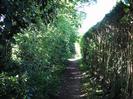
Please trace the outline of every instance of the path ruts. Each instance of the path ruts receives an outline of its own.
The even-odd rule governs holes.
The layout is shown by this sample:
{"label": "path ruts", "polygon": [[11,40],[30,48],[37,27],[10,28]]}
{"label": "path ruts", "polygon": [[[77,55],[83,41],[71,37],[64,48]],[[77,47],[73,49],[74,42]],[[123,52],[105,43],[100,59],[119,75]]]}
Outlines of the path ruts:
{"label": "path ruts", "polygon": [[80,85],[81,78],[81,74],[79,68],[78,70],[78,65],[77,61],[69,61],[69,64],[64,73],[64,76],[62,78],[61,84],[62,83],[59,94],[59,99],[83,99],[81,96],[81,83]]}

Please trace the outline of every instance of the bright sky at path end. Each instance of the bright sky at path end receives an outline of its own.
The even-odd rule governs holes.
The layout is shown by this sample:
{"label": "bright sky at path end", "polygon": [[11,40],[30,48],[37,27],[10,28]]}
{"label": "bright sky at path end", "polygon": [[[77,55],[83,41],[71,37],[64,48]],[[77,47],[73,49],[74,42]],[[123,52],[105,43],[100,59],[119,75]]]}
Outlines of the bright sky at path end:
{"label": "bright sky at path end", "polygon": [[97,3],[95,4],[82,7],[80,8],[79,6],[78,10],[86,13],[86,17],[81,24],[82,24],[78,31],[80,35],[84,35],[90,28],[98,22],[102,20],[105,16],[108,12],[109,13],[116,4],[117,2],[117,0],[97,0]]}

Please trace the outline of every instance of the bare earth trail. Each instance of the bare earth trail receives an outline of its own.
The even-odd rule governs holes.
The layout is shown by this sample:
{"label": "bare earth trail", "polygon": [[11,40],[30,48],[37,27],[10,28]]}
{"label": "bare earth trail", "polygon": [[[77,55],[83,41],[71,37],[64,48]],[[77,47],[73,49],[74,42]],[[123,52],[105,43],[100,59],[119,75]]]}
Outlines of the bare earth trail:
{"label": "bare earth trail", "polygon": [[78,62],[77,60],[75,61],[69,61],[69,64],[64,73],[63,78],[62,76],[61,86],[59,94],[59,99],[86,99],[82,97],[80,96],[82,96],[81,89],[81,82],[80,84],[81,80],[81,75],[80,71],[78,67],[80,66],[78,66]]}

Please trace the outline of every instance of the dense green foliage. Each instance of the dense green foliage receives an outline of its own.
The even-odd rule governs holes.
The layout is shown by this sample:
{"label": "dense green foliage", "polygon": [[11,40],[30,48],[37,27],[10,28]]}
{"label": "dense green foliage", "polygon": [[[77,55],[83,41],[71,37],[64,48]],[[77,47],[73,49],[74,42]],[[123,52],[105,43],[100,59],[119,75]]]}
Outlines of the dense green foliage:
{"label": "dense green foliage", "polygon": [[125,5],[121,2],[117,4],[117,5],[112,11],[112,12],[105,17],[102,22],[99,23],[89,30],[85,35],[82,40],[82,52],[83,58],[82,62],[83,62],[82,66],[84,69],[84,78],[83,82],[84,82],[83,88],[86,93],[88,93],[88,99],[132,99],[133,93],[133,89],[132,84],[133,84],[132,80],[133,78],[132,73],[133,53],[132,48],[133,50],[133,39],[132,20],[133,16],[132,9],[133,3],[131,2],[130,1],[130,6]]}
{"label": "dense green foliage", "polygon": [[1,28],[0,37],[0,94],[0,98],[9,98],[30,99],[28,98],[37,99],[48,99],[50,95],[56,95],[59,85],[60,77],[67,63],[68,58],[72,57],[74,50],[74,43],[77,39],[76,34],[78,23],[77,16],[74,7],[75,2],[73,2],[62,0],[61,1],[55,0],[36,0],[38,1],[30,0],[2,0],[1,3],[0,17],[5,21],[1,21],[0,30]]}
{"label": "dense green foliage", "polygon": [[[42,21],[45,25],[46,25],[53,22],[57,17],[58,16],[63,13],[65,16],[66,17],[65,13],[66,13],[69,15],[67,16],[72,18],[71,16],[68,16],[74,12],[75,12],[74,7],[75,2],[73,1],[71,2],[63,0],[59,1],[60,0],[1,0],[0,3],[0,19],[4,18],[4,21],[0,21],[0,47],[1,52],[0,55],[0,60],[3,64],[7,61],[8,61],[6,56],[7,56],[10,49],[7,47],[5,46],[10,46],[10,42],[14,41],[12,40],[13,36],[19,32],[23,28],[25,28],[31,24],[37,24],[40,17]],[[73,18],[75,18],[76,16],[77,15],[73,15]],[[6,53],[5,50],[8,50]],[[73,22],[76,23],[76,21]]]}
{"label": "dense green foliage", "polygon": [[[96,0],[0,0],[0,99],[50,99],[50,96],[56,96],[58,93],[61,75],[66,67],[68,58],[72,57],[75,52],[74,44],[78,39],[77,35],[77,31],[79,24],[79,18],[76,12],[75,7],[76,3],[89,3],[98,1]],[[90,29],[83,37],[81,41],[82,58],[82,62],[81,66],[83,71],[83,90],[87,95],[88,99],[133,99],[133,33],[133,0],[117,0],[119,1],[123,1],[118,3],[116,7],[108,14],[105,17],[102,21]],[[79,17],[85,16],[80,13],[82,15]]]}

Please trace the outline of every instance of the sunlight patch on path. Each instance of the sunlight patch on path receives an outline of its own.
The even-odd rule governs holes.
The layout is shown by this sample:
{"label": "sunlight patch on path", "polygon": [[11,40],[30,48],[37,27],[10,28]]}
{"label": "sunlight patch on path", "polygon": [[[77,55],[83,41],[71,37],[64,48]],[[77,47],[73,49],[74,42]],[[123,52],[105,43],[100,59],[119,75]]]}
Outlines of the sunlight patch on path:
{"label": "sunlight patch on path", "polygon": [[67,59],[70,61],[74,61],[78,60],[82,58],[81,55],[80,45],[77,41],[74,45],[75,45],[75,51],[76,53],[73,58]]}
{"label": "sunlight patch on path", "polygon": [[[81,29],[80,27],[78,31],[79,33],[78,37],[79,35],[79,37],[84,35],[88,30],[98,22],[99,22],[104,18],[107,13],[109,13],[116,4],[117,2],[117,0],[97,0],[97,3],[95,4],[89,5],[87,4],[83,6],[79,4],[77,7],[77,9],[80,13],[80,11],[86,13],[86,17],[83,21],[81,27]],[[81,56],[80,45],[77,41],[75,44],[75,49],[76,53],[73,58],[67,60],[72,61],[78,60],[82,58]]]}

